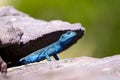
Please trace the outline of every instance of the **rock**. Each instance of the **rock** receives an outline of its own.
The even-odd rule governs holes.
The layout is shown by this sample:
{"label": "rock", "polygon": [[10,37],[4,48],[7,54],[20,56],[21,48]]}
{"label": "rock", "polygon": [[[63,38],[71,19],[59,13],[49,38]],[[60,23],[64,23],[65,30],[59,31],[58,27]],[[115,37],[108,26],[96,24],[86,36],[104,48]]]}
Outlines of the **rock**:
{"label": "rock", "polygon": [[11,23],[7,22],[9,23],[3,24],[1,24],[0,27],[0,48],[1,48],[17,43],[19,43],[21,39],[23,32],[18,28],[14,28]]}
{"label": "rock", "polygon": [[49,45],[50,44],[56,41],[60,36],[60,35],[69,30],[71,30],[77,32],[77,36],[76,37],[69,45],[65,46],[63,50],[67,49],[68,48],[75,43],[79,39],[83,36],[85,29],[79,23],[71,24],[70,23],[59,20],[57,20],[49,21],[49,22],[41,20],[35,19],[29,16],[28,15],[21,12],[20,12],[12,7],[8,6],[6,7],[1,7],[0,10],[0,32],[2,32],[2,34],[0,34],[0,55],[5,61],[5,62],[9,63],[13,63],[23,57],[37,50]]}
{"label": "rock", "polygon": [[57,61],[47,62],[40,62],[32,63],[30,64],[17,67],[10,68],[9,67],[7,76],[0,75],[0,80],[120,80],[120,55],[115,55],[117,56],[108,57],[99,59],[90,57],[82,57],[70,59],[61,60]]}

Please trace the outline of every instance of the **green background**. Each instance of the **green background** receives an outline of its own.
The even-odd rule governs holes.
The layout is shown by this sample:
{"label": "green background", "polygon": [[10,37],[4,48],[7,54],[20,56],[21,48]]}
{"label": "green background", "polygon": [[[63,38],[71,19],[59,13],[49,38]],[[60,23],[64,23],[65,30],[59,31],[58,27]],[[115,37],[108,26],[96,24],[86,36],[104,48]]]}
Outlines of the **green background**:
{"label": "green background", "polygon": [[35,18],[42,19],[47,21],[54,20],[60,20],[67,21],[71,23],[81,23],[86,29],[86,33],[82,39],[80,40],[73,46],[67,50],[63,52],[61,53],[63,54],[59,54],[61,58],[67,58],[83,56],[84,56],[103,57],[118,54],[120,53],[120,47],[119,43],[120,39],[120,16],[120,0],[1,0],[0,2],[2,7],[4,5],[9,5],[13,6],[17,9],[25,13],[26,13]]}

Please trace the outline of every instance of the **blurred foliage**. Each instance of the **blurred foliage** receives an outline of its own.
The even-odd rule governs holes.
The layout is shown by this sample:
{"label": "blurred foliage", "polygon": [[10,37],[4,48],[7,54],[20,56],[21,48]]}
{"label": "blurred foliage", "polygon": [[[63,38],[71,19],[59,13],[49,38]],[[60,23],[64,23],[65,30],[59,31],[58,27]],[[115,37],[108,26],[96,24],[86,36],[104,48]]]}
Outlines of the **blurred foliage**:
{"label": "blurred foliage", "polygon": [[120,20],[120,0],[7,0],[9,1],[8,5],[12,5],[13,6],[19,10],[24,12],[35,18],[37,18],[49,21],[50,20],[59,19],[65,21],[67,21],[73,23],[81,23],[86,29],[86,33],[84,37],[81,40],[77,41],[79,42],[69,49],[63,52],[65,54],[61,54],[59,55],[63,58],[71,57],[84,56],[88,56],[101,57],[108,56],[120,53],[120,47],[119,43],[120,39],[120,22],[119,24]]}

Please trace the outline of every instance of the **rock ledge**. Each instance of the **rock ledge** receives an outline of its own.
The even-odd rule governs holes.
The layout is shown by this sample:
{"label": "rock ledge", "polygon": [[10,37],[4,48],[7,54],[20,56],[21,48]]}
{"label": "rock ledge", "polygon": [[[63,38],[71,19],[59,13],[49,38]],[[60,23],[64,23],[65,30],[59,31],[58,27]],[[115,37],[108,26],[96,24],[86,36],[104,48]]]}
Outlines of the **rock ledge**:
{"label": "rock ledge", "polygon": [[113,56],[100,59],[89,57],[83,57],[68,59],[61,60],[57,61],[47,62],[40,62],[32,63],[30,64],[17,67],[10,68],[8,69],[8,73],[6,77],[2,75],[0,75],[0,80],[40,80],[38,79],[45,80],[119,80],[120,78],[120,55],[117,55]]}

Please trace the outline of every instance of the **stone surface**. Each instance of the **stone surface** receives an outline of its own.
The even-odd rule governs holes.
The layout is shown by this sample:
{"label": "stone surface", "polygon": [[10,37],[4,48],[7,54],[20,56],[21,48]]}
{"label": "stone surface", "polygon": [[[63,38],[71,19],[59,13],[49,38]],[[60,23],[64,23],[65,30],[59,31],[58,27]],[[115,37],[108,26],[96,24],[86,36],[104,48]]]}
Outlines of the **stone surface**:
{"label": "stone surface", "polygon": [[18,28],[14,28],[12,24],[8,22],[4,24],[1,24],[0,27],[0,48],[1,48],[17,43],[19,43],[21,39],[23,32]]}
{"label": "stone surface", "polygon": [[57,20],[49,21],[49,22],[41,20],[35,19],[29,16],[28,15],[21,12],[20,12],[12,7],[8,6],[6,7],[1,7],[0,10],[0,32],[3,34],[0,34],[0,55],[3,59],[5,62],[10,63],[10,62],[13,63],[23,57],[31,53],[32,52],[42,48],[56,41],[60,36],[60,35],[69,30],[71,30],[77,32],[77,36],[76,37],[69,45],[65,46],[63,50],[67,49],[68,48],[75,43],[79,39],[83,36],[85,29],[79,23],[71,24],[70,23],[59,20]]}
{"label": "stone surface", "polygon": [[62,60],[58,61],[46,62],[42,62],[32,63],[30,64],[17,67],[10,68],[9,67],[7,76],[1,74],[0,76],[0,80],[120,80],[120,55],[115,55],[117,56],[108,57],[100,59],[89,57],[84,57],[69,59]]}

